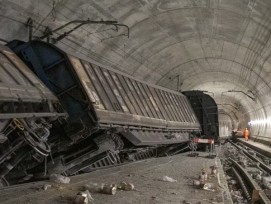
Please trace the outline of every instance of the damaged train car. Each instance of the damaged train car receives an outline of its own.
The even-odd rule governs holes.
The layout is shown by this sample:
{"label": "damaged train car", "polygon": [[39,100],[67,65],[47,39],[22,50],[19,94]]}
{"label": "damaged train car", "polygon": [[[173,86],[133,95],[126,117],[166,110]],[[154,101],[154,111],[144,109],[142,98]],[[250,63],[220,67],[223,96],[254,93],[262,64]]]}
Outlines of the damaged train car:
{"label": "damaged train car", "polygon": [[[53,123],[60,117],[65,117],[66,114],[62,110],[57,98],[13,52],[5,46],[0,46],[0,131],[0,186],[7,185],[15,181],[18,183],[23,182],[27,175],[24,171],[29,168],[34,167],[44,160],[44,158],[50,154],[51,150],[48,140]],[[8,181],[8,177],[13,177],[12,182]]]}
{"label": "damaged train car", "polygon": [[146,83],[120,72],[104,66],[90,60],[83,60],[67,54],[54,46],[40,41],[33,41],[25,43],[20,41],[11,41],[7,46],[1,46],[1,64],[0,68],[1,74],[0,139],[0,174],[3,186],[43,178],[53,173],[72,175],[122,163],[134,161],[156,156],[171,154],[178,151],[183,145],[188,143],[191,133],[200,131],[200,125],[187,99],[183,94],[157,86]]}

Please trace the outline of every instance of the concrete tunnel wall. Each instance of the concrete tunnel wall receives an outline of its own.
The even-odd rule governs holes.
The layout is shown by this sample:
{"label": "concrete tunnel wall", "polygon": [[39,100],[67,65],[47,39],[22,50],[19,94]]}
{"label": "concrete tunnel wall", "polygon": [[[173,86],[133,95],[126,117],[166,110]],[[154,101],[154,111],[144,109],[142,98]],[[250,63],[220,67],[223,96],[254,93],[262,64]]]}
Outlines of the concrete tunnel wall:
{"label": "concrete tunnel wall", "polygon": [[[117,33],[113,27],[101,25],[87,25],[73,32],[67,37],[60,41],[56,45],[68,52],[83,58],[91,58],[103,64],[108,65],[146,81],[176,90],[203,90],[210,94],[218,104],[221,118],[228,124],[232,123],[232,128],[242,130],[247,127],[249,121],[253,121],[250,126],[252,135],[271,140],[271,127],[269,119],[271,115],[271,69],[270,62],[271,48],[271,18],[270,14],[271,0],[134,0],[102,0],[98,1],[90,0],[53,0],[49,1],[35,0],[5,0],[0,2],[0,21],[1,27],[0,38],[3,42],[15,39],[28,40],[28,29],[25,23],[30,16],[33,21],[33,37],[40,37],[48,25],[52,30],[72,20],[101,20],[115,20],[130,27],[130,37],[123,36],[127,31],[122,27]],[[54,34],[54,38],[68,30],[73,26],[70,26]],[[225,113],[228,117],[224,117]]]}

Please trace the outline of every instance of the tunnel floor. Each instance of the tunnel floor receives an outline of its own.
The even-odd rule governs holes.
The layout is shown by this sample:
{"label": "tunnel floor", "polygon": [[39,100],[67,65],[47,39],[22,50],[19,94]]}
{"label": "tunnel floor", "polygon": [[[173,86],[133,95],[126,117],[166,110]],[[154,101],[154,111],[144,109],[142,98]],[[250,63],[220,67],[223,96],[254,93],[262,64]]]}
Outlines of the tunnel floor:
{"label": "tunnel floor", "polygon": [[[132,191],[124,191],[118,190],[115,195],[111,195],[95,192],[91,192],[93,199],[92,203],[98,204],[107,203],[185,203],[189,204],[222,203],[231,203],[222,191],[227,191],[226,180],[218,157],[214,158],[207,158],[207,153],[199,153],[199,156],[193,157],[186,155],[179,155],[160,158],[149,159],[144,161],[102,170],[72,177],[70,184],[57,184],[45,181],[14,186],[9,187],[0,191],[0,203],[29,203],[42,204],[72,203],[78,192],[82,191],[86,184],[114,184],[124,182],[132,183],[136,188]],[[203,169],[210,172],[210,166],[217,164],[219,175],[209,177],[207,181],[213,185],[211,189],[205,190],[197,186],[193,185],[193,180],[198,179]],[[163,181],[164,175],[176,180],[176,182]],[[43,188],[46,183],[52,185],[46,191]]]}

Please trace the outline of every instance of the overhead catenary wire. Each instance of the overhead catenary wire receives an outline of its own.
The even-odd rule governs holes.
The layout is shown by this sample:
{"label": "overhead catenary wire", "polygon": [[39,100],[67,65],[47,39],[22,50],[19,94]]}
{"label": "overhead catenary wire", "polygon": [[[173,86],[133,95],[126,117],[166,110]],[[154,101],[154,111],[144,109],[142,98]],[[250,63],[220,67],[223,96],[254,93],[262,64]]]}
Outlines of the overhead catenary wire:
{"label": "overhead catenary wire", "polygon": [[55,0],[52,0],[53,4],[52,2],[52,8],[44,18],[39,22],[37,26],[33,31],[33,36],[36,32],[37,31],[38,31],[41,26],[43,26],[44,21],[51,15],[52,15],[55,20],[56,16],[56,10],[55,8],[57,4],[56,4]]}

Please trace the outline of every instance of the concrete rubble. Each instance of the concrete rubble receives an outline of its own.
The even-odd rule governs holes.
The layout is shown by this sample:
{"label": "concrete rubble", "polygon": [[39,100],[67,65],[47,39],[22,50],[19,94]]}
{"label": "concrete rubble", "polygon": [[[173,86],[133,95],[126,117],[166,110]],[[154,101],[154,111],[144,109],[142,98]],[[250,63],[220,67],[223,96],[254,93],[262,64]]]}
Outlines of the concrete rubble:
{"label": "concrete rubble", "polygon": [[134,190],[135,187],[134,186],[132,183],[124,182],[125,181],[115,184],[106,184],[100,183],[102,184],[94,183],[89,183],[85,185],[84,184],[84,189],[85,189],[91,192],[96,193],[100,193],[114,195],[117,193],[117,190],[126,191],[130,191]]}
{"label": "concrete rubble", "polygon": [[74,200],[74,204],[87,204],[93,202],[91,201],[95,201],[94,200],[88,190],[80,192],[79,192],[76,196]]}

